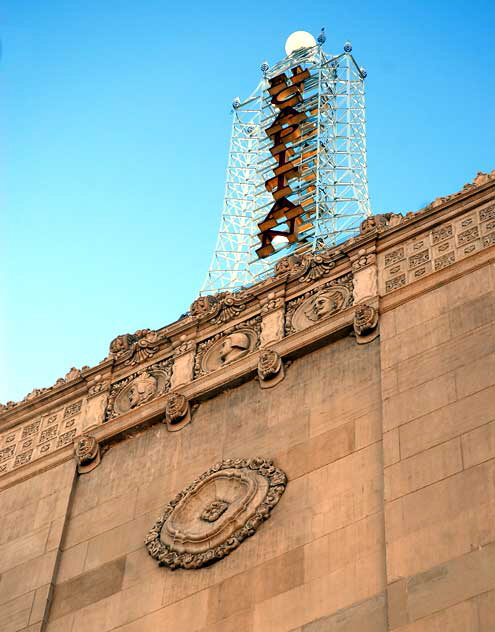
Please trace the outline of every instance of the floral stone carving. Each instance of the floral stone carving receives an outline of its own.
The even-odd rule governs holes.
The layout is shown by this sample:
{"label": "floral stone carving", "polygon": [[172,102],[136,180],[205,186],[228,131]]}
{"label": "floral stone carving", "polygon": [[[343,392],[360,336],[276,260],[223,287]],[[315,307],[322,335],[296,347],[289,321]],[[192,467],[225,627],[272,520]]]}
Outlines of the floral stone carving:
{"label": "floral stone carving", "polygon": [[99,445],[95,437],[87,434],[83,434],[74,441],[74,454],[77,464],[77,469],[79,473],[86,473],[94,469],[100,463],[101,457]]}
{"label": "floral stone carving", "polygon": [[284,378],[284,368],[281,358],[277,352],[272,349],[263,349],[260,353],[257,370],[259,381],[261,388],[270,388],[281,382]]}
{"label": "floral stone carving", "polygon": [[158,351],[161,344],[171,342],[164,334],[148,329],[137,330],[134,334],[126,334],[118,336],[110,343],[110,352],[111,356],[118,360],[124,360],[126,365],[136,365],[150,358]]}
{"label": "floral stone carving", "polygon": [[377,337],[378,333],[377,324],[378,326],[378,311],[373,307],[367,304],[363,303],[356,306],[354,314],[354,322],[353,324],[357,342],[360,344],[370,342]]}
{"label": "floral stone carving", "polygon": [[180,393],[173,393],[168,396],[165,407],[165,421],[167,424],[168,430],[175,431],[180,429],[190,422],[191,416],[189,403],[186,397]]}
{"label": "floral stone carving", "polygon": [[145,542],[148,552],[162,566],[167,566],[173,570],[177,568],[193,569],[211,564],[223,558],[240,545],[243,540],[253,535],[262,522],[267,519],[285,490],[287,481],[285,473],[274,466],[272,461],[261,458],[248,459],[227,459],[213,466],[170,501],[161,516],[147,535]]}
{"label": "floral stone carving", "polygon": [[236,292],[224,292],[213,295],[203,296],[198,297],[192,304],[190,310],[191,316],[201,322],[210,320],[212,324],[218,324],[226,322],[238,316],[245,308],[247,303],[251,297],[250,293],[244,290]]}

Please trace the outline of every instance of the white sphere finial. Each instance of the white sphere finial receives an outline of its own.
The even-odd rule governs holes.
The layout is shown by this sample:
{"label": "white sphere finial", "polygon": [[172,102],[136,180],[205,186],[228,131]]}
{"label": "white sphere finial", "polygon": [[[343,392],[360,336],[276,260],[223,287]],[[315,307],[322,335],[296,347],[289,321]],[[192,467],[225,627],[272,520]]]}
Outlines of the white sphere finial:
{"label": "white sphere finial", "polygon": [[287,39],[285,45],[285,51],[287,56],[289,56],[294,52],[300,49],[305,48],[309,48],[313,47],[317,44],[315,39],[310,33],[303,31],[296,31],[291,34]]}

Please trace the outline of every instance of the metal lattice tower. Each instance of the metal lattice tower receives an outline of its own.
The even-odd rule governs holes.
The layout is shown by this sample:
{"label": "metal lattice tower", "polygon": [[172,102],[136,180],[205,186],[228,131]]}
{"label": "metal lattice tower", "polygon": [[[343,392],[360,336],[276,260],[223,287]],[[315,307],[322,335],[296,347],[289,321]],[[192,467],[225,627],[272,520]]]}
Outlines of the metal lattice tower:
{"label": "metal lattice tower", "polygon": [[[358,66],[351,52],[352,46],[347,42],[341,55],[326,55],[321,46],[299,49],[270,68],[265,62],[262,66],[264,75],[255,92],[246,101],[234,100],[231,142],[227,170],[224,205],[215,252],[201,294],[209,294],[248,286],[266,276],[280,257],[302,250],[320,250],[341,243],[357,232],[360,222],[371,213],[367,187],[364,80],[367,72]],[[304,81],[304,100],[295,108],[306,113],[307,118],[300,140],[292,145],[298,157],[300,175],[293,186],[295,203],[302,204],[309,219],[295,244],[279,243],[274,254],[264,259],[258,259],[255,250],[259,246],[258,225],[265,217],[274,201],[265,188],[265,182],[273,173],[274,159],[270,152],[270,141],[265,132],[277,114],[268,91],[269,79],[298,66],[310,70],[310,77]]]}

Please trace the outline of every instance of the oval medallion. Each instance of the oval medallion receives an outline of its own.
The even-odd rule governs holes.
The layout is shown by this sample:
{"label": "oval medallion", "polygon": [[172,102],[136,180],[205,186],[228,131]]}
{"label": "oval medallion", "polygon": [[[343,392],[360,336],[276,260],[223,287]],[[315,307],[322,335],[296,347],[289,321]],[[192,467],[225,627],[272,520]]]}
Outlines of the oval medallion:
{"label": "oval medallion", "polygon": [[278,502],[285,489],[287,480],[284,472],[273,465],[272,461],[260,458],[250,459],[227,459],[213,466],[173,499],[166,507],[163,514],[150,531],[145,541],[149,554],[161,564],[172,568],[197,568],[216,562],[234,549],[247,537],[252,536],[261,523],[268,518],[272,509]]}

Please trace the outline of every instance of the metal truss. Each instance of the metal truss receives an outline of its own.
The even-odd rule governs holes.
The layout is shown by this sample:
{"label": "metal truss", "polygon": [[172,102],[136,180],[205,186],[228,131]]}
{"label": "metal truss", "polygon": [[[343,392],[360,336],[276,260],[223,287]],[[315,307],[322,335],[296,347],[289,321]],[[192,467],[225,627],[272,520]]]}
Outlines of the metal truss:
{"label": "metal truss", "polygon": [[[209,294],[248,286],[265,277],[281,257],[304,250],[320,250],[340,243],[356,233],[361,221],[371,213],[367,186],[364,79],[367,73],[355,62],[350,44],[346,43],[344,54],[329,56],[318,46],[297,51],[270,68],[263,66],[264,75],[255,92],[246,101],[234,100],[233,120],[223,210],[218,237],[210,268],[200,294]],[[273,175],[274,159],[270,152],[270,140],[264,131],[271,123],[279,111],[271,104],[271,98],[267,90],[270,78],[286,72],[298,64],[310,71],[310,77],[304,83],[303,102],[295,108],[306,113],[300,140],[292,145],[299,167],[299,177],[291,186],[294,192],[290,200],[305,207],[304,223],[297,243],[289,245],[281,240],[274,255],[258,260],[255,251],[259,246],[258,225],[266,216],[274,200],[263,184]],[[284,231],[285,225],[281,219],[280,229]]]}

